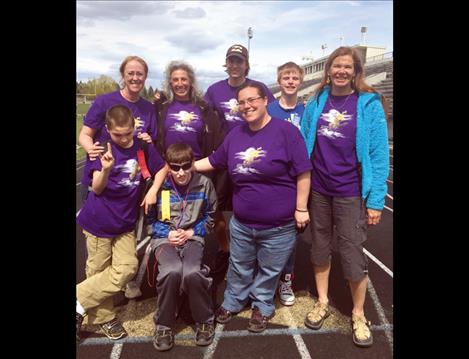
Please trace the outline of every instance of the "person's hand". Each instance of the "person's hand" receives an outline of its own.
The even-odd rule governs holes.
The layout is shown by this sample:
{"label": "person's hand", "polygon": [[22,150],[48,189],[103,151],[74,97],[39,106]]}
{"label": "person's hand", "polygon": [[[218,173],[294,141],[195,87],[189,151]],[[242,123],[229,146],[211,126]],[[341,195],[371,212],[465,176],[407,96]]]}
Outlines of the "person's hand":
{"label": "person's hand", "polygon": [[115,160],[112,154],[112,149],[111,144],[109,141],[107,144],[107,152],[104,153],[100,158],[103,170],[108,170],[112,168],[114,164]]}
{"label": "person's hand", "polygon": [[152,143],[152,139],[148,133],[144,132],[142,133],[140,133],[136,136],[140,139],[141,139],[146,142],[151,144]]}
{"label": "person's hand", "polygon": [[161,95],[159,91],[158,91],[154,93],[154,98],[157,102],[158,101],[161,99]]}
{"label": "person's hand", "polygon": [[140,205],[141,207],[144,206],[144,213],[147,214],[148,214],[148,210],[150,207],[150,206],[155,204],[157,199],[157,195],[158,189],[157,189],[152,186],[148,191],[145,196],[143,200]]}
{"label": "person's hand", "polygon": [[97,159],[106,149],[102,146],[101,146],[99,141],[96,141],[88,151],[88,155],[90,160],[93,161]]}
{"label": "person's hand", "polygon": [[193,229],[189,229],[185,230],[178,229],[179,233],[179,237],[182,242],[183,243],[184,243],[190,238],[194,235],[194,231]]}
{"label": "person's hand", "polygon": [[168,236],[168,240],[172,245],[177,246],[179,243],[178,233],[177,230],[173,230],[169,232]]}
{"label": "person's hand", "polygon": [[169,242],[174,245],[179,246],[184,244],[189,238],[193,236],[194,232],[192,229],[184,230],[180,228],[174,231],[170,231],[168,238]]}
{"label": "person's hand", "polygon": [[295,215],[294,215],[296,223],[296,227],[297,227],[299,231],[303,231],[306,227],[310,221],[309,214],[309,212],[308,211],[304,212],[300,212],[296,210],[295,211]]}
{"label": "person's hand", "polygon": [[367,212],[368,225],[375,225],[379,223],[380,221],[382,211],[377,210],[368,208],[367,211]]}

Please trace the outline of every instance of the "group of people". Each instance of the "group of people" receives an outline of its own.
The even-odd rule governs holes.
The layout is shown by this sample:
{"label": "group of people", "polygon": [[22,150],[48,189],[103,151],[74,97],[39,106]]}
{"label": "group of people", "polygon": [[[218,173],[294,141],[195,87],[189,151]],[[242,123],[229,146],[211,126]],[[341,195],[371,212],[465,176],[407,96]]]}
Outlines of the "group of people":
{"label": "group of people", "polygon": [[[356,51],[349,47],[340,47],[331,54],[325,64],[323,79],[306,104],[298,101],[298,92],[304,76],[303,69],[292,61],[277,67],[277,78],[282,94],[277,101],[265,84],[248,78],[250,55],[244,46],[236,44],[228,49],[224,66],[229,77],[210,86],[204,95],[198,90],[194,69],[185,61],[171,61],[166,70],[164,91],[157,93],[153,104],[139,96],[149,72],[144,60],[136,56],[128,56],[121,64],[122,90],[97,97],[84,119],[79,141],[88,154],[82,182],[83,207],[77,218],[87,240],[86,279],[77,285],[76,334],[79,342],[82,321],[87,314],[89,323],[99,324],[105,335],[112,339],[120,339],[128,334],[113,309],[113,295],[124,288],[137,272],[138,263],[134,231],[139,205],[144,207],[147,221],[151,228],[151,244],[157,266],[156,283],[157,304],[153,345],[160,352],[174,347],[174,329],[180,295],[185,292],[196,325],[195,344],[204,346],[213,342],[216,323],[227,323],[248,305],[252,308],[247,330],[258,333],[264,331],[275,312],[274,298],[277,292],[282,305],[294,305],[295,297],[292,287],[297,236],[310,224],[312,236],[311,258],[318,297],[305,319],[305,326],[318,330],[329,315],[328,288],[333,234],[337,236],[344,275],[349,283],[353,305],[351,320],[353,342],[362,348],[373,344],[373,336],[363,310],[368,280],[367,261],[363,248],[368,226],[378,224],[384,204],[389,164],[385,99],[364,81],[363,63]],[[209,232],[214,232],[219,248],[214,266],[203,263],[204,243]],[[213,299],[214,274],[217,270],[226,281],[223,303],[218,307]],[[140,152],[142,147],[146,148],[145,155],[153,183],[146,194],[142,194],[144,178]],[[222,211],[233,211],[228,227]]]}

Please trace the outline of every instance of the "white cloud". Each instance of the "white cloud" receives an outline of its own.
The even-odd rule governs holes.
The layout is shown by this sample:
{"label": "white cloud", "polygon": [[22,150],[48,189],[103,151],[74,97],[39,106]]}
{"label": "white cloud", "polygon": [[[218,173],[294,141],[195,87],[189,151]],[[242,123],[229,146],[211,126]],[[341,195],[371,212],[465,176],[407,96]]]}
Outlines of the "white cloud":
{"label": "white cloud", "polygon": [[189,19],[196,18],[202,18],[206,16],[206,12],[202,8],[198,7],[199,8],[187,8],[183,10],[175,10],[173,13],[179,18]]}
{"label": "white cloud", "polygon": [[360,26],[368,26],[367,44],[385,46],[387,51],[392,51],[393,32],[392,25],[392,1],[265,1],[261,2],[215,1],[77,1],[77,80],[84,80],[104,74],[108,75],[119,81],[118,69],[121,62],[127,55],[137,55],[147,60],[150,70],[146,86],[161,87],[164,69],[171,60],[186,60],[195,68],[199,83],[204,91],[209,84],[227,77],[223,67],[226,51],[234,42],[248,46],[247,29],[252,26],[254,35],[250,42],[251,64],[250,77],[270,84],[276,82],[276,67],[288,60],[303,64],[302,56],[322,57],[321,44],[327,44],[326,55],[340,45],[339,37],[344,36],[344,44],[351,45],[359,43],[361,39]]}
{"label": "white cloud", "polygon": [[214,36],[207,31],[202,31],[196,30],[190,33],[176,33],[166,36],[165,38],[172,46],[183,49],[187,53],[197,53],[202,52],[206,50],[212,49],[216,49],[217,46],[222,44],[223,40],[215,35]]}

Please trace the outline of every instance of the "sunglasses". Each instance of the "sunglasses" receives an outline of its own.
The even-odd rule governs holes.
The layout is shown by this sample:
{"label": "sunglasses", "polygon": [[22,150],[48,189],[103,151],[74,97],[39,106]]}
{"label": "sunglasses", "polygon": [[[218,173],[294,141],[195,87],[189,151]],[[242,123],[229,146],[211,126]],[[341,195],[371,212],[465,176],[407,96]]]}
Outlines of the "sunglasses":
{"label": "sunglasses", "polygon": [[182,164],[169,163],[169,167],[174,171],[178,173],[181,168],[185,171],[186,171],[190,170],[192,166],[192,162],[186,162]]}

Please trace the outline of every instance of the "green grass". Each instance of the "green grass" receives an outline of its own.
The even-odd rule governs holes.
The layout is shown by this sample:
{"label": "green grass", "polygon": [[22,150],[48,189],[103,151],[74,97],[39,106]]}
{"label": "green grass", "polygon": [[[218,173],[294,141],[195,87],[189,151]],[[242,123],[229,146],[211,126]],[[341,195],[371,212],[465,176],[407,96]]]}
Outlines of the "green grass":
{"label": "green grass", "polygon": [[77,106],[77,111],[76,109],[77,114],[86,114],[90,106],[90,104],[80,103],[78,103]]}

